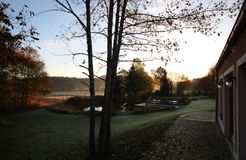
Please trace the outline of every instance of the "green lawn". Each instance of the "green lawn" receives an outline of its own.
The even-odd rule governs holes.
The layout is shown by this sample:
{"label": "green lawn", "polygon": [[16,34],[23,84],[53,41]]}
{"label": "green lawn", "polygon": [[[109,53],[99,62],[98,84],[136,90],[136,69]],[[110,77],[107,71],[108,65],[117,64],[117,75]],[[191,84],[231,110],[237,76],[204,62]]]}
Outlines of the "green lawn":
{"label": "green lawn", "polygon": [[[87,115],[65,114],[58,114],[49,112],[44,109],[41,109],[30,112],[26,112],[4,115],[0,115],[0,160],[11,159],[30,159],[34,160],[49,159],[86,159],[87,151],[87,142],[89,122],[89,118]],[[138,133],[135,135],[141,137],[140,132],[148,138],[148,133],[140,131],[143,131],[151,126],[156,126],[154,125],[167,122],[169,123],[175,119],[178,115],[189,112],[200,111],[213,111],[215,108],[215,104],[214,100],[203,99],[201,100],[193,101],[187,106],[177,110],[144,114],[136,115],[130,115],[114,116],[112,119],[112,129],[113,147],[122,141],[128,133],[131,134]],[[150,137],[154,138],[154,133]],[[97,118],[97,127],[99,122]],[[152,131],[158,132],[156,129]]]}

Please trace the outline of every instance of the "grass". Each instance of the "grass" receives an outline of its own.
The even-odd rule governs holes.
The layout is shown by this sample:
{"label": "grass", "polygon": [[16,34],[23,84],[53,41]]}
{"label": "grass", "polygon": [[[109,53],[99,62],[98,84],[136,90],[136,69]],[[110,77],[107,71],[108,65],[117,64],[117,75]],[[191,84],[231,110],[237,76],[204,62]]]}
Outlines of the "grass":
{"label": "grass", "polygon": [[[11,159],[13,160],[18,159],[29,159],[36,160],[49,159],[87,159],[87,143],[89,123],[89,118],[87,115],[57,114],[49,112],[43,109],[27,112],[3,115],[0,115],[0,160]],[[190,105],[177,110],[144,114],[138,115],[130,115],[114,116],[112,119],[112,148],[122,145],[122,143],[128,144],[130,142],[134,148],[133,142],[137,145],[142,145],[141,140],[146,139],[145,145],[154,139],[161,125],[168,127],[177,116],[185,113],[197,111],[214,111],[215,104],[213,100],[204,99],[191,102]],[[133,141],[127,141],[130,137],[137,137],[137,139],[133,139]],[[99,117],[97,117],[97,127],[99,123]],[[147,140],[146,137],[150,137]]]}
{"label": "grass", "polygon": [[163,132],[167,130],[173,122],[178,117],[176,114],[175,116],[171,116],[157,120],[149,122],[131,130],[129,130],[121,134],[121,136],[117,136],[113,138],[112,143],[111,149],[106,159],[117,160],[136,160],[140,159],[142,153],[149,148],[150,144],[158,139]]}

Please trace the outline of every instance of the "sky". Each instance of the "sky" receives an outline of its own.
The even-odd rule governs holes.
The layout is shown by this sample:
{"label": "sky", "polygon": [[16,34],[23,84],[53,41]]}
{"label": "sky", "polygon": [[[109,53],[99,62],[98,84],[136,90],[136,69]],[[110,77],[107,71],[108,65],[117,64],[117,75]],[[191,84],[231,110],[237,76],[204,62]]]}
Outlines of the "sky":
{"label": "sky", "polygon": [[[34,25],[39,33],[39,40],[32,45],[34,47],[38,46],[42,49],[37,49],[42,59],[45,63],[47,72],[51,76],[82,77],[86,77],[82,74],[83,69],[78,66],[86,57],[78,56],[74,58],[70,56],[64,56],[64,54],[68,54],[72,52],[84,52],[87,46],[78,40],[74,40],[67,43],[56,37],[57,34],[61,35],[64,30],[63,27],[69,23],[73,17],[64,13],[56,12],[48,12],[36,16],[30,19],[29,23]],[[186,31],[182,34],[178,35],[176,38],[187,42],[182,45],[180,51],[174,54],[172,58],[176,58],[182,60],[179,64],[173,61],[169,62],[167,66],[160,60],[151,61],[145,62],[145,68],[148,72],[161,66],[165,68],[169,72],[182,73],[188,76],[190,79],[205,76],[212,65],[215,65],[223,49],[227,39],[235,22],[235,18],[233,19],[228,18],[223,20],[221,24],[219,24],[218,29],[221,33],[221,35],[207,36],[197,33],[193,33],[192,31]],[[20,10],[24,4],[29,5],[28,9],[37,13],[50,9],[54,9],[57,4],[52,0],[1,0],[4,2],[10,3],[11,9]],[[146,53],[137,53],[129,52],[125,58],[130,60],[134,58],[145,58],[145,56],[150,56]],[[96,64],[95,73],[99,76],[105,74],[105,66]],[[119,69],[130,69],[131,63],[121,62],[123,63],[119,63]],[[98,51],[105,47],[100,43],[96,45]]]}

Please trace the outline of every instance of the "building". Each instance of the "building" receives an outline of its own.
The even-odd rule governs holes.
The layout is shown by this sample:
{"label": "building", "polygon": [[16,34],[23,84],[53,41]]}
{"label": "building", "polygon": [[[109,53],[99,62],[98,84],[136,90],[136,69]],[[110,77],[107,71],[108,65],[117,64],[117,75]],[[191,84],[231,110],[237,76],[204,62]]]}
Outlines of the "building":
{"label": "building", "polygon": [[219,59],[216,65],[217,98],[216,109],[216,117],[226,138],[233,155],[236,160],[246,160],[246,17],[245,10],[246,12],[245,0],[240,12]]}

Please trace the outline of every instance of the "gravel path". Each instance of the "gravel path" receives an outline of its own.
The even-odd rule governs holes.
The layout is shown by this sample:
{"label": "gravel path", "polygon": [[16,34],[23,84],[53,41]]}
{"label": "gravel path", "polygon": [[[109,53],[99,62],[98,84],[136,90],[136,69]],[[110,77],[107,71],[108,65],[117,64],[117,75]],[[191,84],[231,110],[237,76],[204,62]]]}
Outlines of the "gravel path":
{"label": "gravel path", "polygon": [[232,160],[231,154],[228,148],[224,138],[219,128],[218,124],[214,122],[215,118],[215,114],[212,112],[196,112],[189,114],[185,114],[175,121],[174,125],[170,127],[168,131],[162,136],[158,142],[154,142],[148,150],[142,154],[142,160]]}

